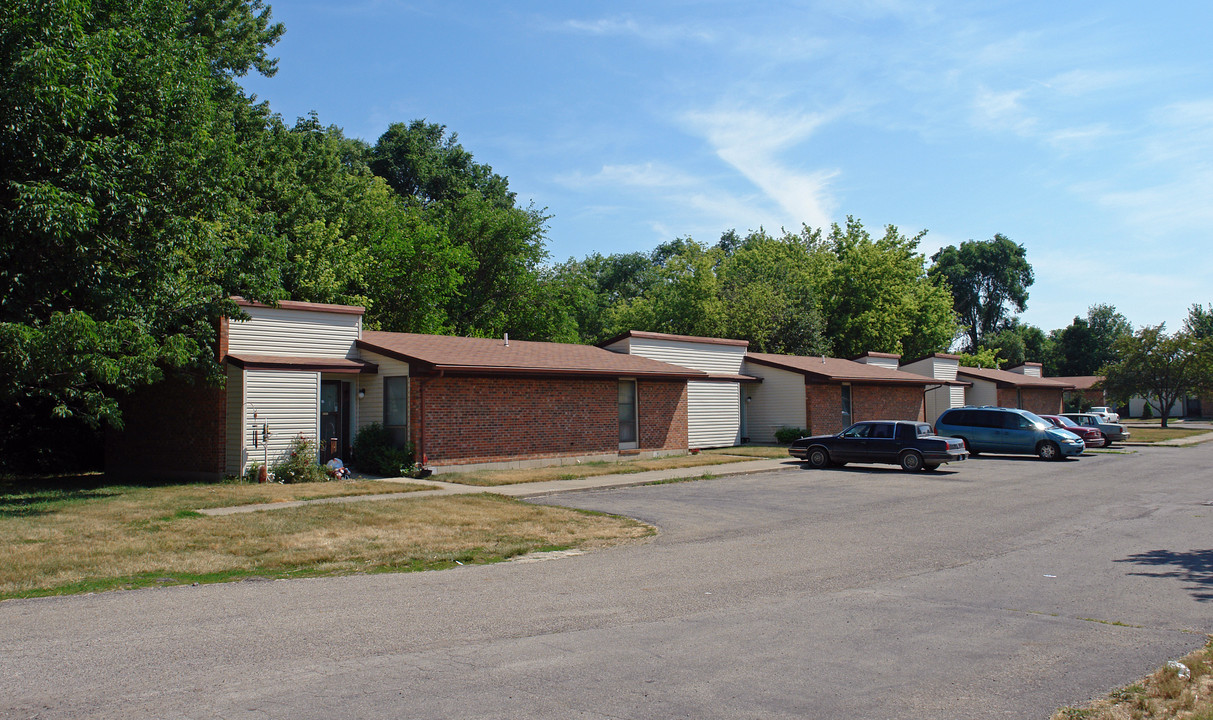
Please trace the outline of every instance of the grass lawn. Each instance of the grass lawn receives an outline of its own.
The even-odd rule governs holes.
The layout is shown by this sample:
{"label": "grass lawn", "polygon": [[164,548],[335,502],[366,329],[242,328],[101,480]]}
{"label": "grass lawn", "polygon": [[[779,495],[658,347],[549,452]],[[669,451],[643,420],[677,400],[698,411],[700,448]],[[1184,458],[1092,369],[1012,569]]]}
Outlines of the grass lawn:
{"label": "grass lawn", "polygon": [[[628,474],[654,470],[708,466],[748,461],[765,455],[725,455],[723,450],[719,452],[707,451],[700,454],[613,462],[588,462],[577,464],[525,469],[484,470],[462,473],[444,473],[434,476],[434,480],[484,487],[555,480],[565,480],[612,474]],[[786,456],[786,451],[777,457]]]}
{"label": "grass lawn", "polygon": [[[6,561],[0,564],[0,599],[198,582],[220,582],[252,577],[276,578],[434,569],[463,564],[495,562],[533,551],[605,545],[649,536],[653,529],[630,519],[529,504],[489,495],[408,498],[408,491],[423,487],[380,482],[328,483],[289,485],[171,485],[148,487],[104,485],[100,476],[57,489],[38,491],[10,483],[0,489],[0,545]],[[364,503],[307,506],[218,517],[203,516],[195,511],[201,508],[342,495],[400,491],[403,498]]]}
{"label": "grass lawn", "polygon": [[719,448],[706,450],[705,453],[714,455],[737,456],[744,456],[750,458],[785,459],[791,458],[788,454],[788,446],[780,445],[745,445],[740,447]]}
{"label": "grass lawn", "polygon": [[1159,427],[1129,427],[1130,440],[1137,442],[1157,442],[1200,435],[1209,433],[1209,430],[1174,427],[1163,428]]}

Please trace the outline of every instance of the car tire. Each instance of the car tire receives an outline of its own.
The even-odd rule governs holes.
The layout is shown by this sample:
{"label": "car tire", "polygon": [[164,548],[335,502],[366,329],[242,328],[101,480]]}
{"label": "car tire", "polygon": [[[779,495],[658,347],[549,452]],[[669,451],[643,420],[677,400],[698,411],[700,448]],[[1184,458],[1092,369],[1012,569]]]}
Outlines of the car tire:
{"label": "car tire", "polygon": [[823,447],[814,447],[809,449],[806,458],[810,466],[816,469],[821,469],[828,468],[831,464],[828,452]]}
{"label": "car tire", "polygon": [[1050,441],[1043,441],[1037,447],[1037,453],[1040,458],[1044,460],[1060,460],[1062,456],[1059,447],[1054,443]]}
{"label": "car tire", "polygon": [[1112,446],[1112,438],[1106,434],[1102,434],[1104,439],[1104,443],[1103,447],[1108,448]]}
{"label": "car tire", "polygon": [[940,466],[939,464],[929,463],[924,464],[922,470],[928,472],[932,472],[937,471]]}
{"label": "car tire", "polygon": [[922,469],[924,464],[922,456],[918,453],[914,451],[909,451],[903,453],[900,457],[900,464],[902,469],[908,472],[916,472]]}
{"label": "car tire", "polygon": [[969,442],[966,438],[960,437],[959,438],[964,444],[965,449],[969,454],[969,455],[974,457],[980,454],[980,453],[972,449]]}

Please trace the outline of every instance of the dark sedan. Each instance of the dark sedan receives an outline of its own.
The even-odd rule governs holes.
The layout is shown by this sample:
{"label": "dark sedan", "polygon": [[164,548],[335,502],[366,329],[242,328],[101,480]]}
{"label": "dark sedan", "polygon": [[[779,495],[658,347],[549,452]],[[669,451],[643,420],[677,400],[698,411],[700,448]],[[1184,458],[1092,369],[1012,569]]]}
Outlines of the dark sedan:
{"label": "dark sedan", "polygon": [[838,434],[808,437],[795,440],[789,448],[789,455],[807,461],[813,468],[824,468],[833,465],[844,465],[848,462],[898,464],[906,471],[935,470],[940,464],[966,460],[969,455],[961,439],[936,436],[928,423],[904,421],[864,421],[853,425]]}

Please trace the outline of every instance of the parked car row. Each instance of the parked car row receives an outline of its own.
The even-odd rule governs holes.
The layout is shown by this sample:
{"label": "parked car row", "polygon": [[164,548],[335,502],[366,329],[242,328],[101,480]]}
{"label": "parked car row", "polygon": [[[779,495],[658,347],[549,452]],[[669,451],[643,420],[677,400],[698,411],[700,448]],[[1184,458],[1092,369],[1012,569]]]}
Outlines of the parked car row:
{"label": "parked car row", "polygon": [[937,420],[934,428],[923,422],[880,420],[855,423],[838,434],[799,438],[790,445],[788,453],[816,468],[844,465],[851,462],[897,464],[907,471],[934,470],[944,463],[959,462],[981,453],[1034,454],[1047,461],[1080,455],[1087,447],[1105,447],[1115,440],[1126,440],[1130,433],[1122,425],[1105,421],[1096,414],[1072,413],[1042,416],[1020,409],[985,406],[955,408],[945,411]]}
{"label": "parked car row", "polygon": [[940,464],[965,460],[970,456],[962,441],[936,436],[928,423],[903,421],[867,421],[854,424],[836,435],[825,435],[801,438],[793,442],[789,448],[789,454],[806,461],[815,469],[843,465],[852,462],[897,464],[907,471],[934,471]]}

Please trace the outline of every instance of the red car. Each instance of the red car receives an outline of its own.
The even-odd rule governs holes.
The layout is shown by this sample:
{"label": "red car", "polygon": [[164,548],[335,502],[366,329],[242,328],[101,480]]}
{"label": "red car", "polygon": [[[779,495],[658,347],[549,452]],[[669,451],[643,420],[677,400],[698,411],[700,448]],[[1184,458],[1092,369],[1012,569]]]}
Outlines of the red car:
{"label": "red car", "polygon": [[1079,425],[1067,417],[1054,415],[1041,415],[1039,416],[1057,427],[1071,432],[1082,438],[1086,447],[1091,448],[1103,447],[1105,443],[1105,438],[1103,434],[1098,428]]}

